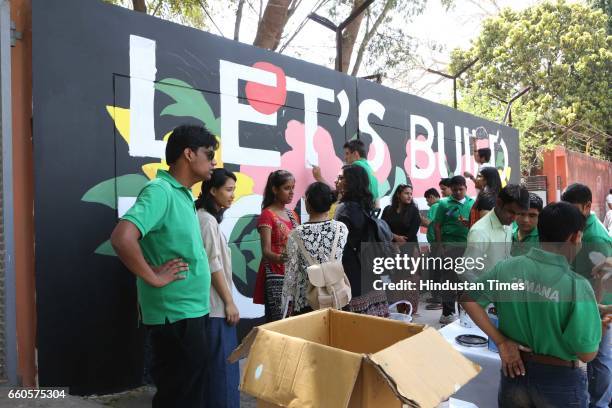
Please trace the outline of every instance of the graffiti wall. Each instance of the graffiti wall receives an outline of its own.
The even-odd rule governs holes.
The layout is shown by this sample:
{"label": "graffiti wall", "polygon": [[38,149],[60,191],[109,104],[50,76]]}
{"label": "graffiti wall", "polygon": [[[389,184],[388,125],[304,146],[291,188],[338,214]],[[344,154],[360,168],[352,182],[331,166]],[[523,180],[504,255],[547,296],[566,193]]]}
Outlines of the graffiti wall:
{"label": "graffiti wall", "polygon": [[[93,0],[33,0],[33,42],[36,263],[39,380],[42,386],[70,386],[71,393],[84,394],[116,391],[140,384],[143,367],[143,332],[138,323],[134,277],[121,265],[107,240],[119,217],[128,209],[145,183],[155,176],[156,170],[167,168],[164,158],[165,140],[174,127],[183,123],[203,124],[219,137],[221,147],[217,155],[217,162],[238,175],[237,197],[221,225],[231,244],[236,299],[242,316],[241,332],[260,322],[264,308],[253,304],[251,298],[261,253],[258,234],[254,226],[268,172],[283,167],[296,175],[295,206],[312,180],[311,165],[319,165],[326,180],[333,180],[342,166],[342,144],[355,136],[365,141],[369,149],[368,157],[379,181],[384,206],[395,186],[408,181],[414,185],[421,209],[427,209],[422,193],[444,177],[476,170],[468,137],[477,135],[479,146],[490,146],[494,152],[492,160],[506,181],[518,179],[518,133],[513,129],[416,97],[314,65]],[[197,197],[200,186],[192,188]]]}

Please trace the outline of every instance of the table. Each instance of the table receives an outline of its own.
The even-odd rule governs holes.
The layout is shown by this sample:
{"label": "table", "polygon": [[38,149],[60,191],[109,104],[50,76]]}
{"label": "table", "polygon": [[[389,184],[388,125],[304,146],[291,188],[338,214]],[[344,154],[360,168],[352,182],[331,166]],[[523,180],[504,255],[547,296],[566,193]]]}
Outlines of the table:
{"label": "table", "polygon": [[463,334],[473,334],[488,338],[478,327],[470,328],[461,327],[458,320],[451,324],[447,325],[439,330],[440,334],[458,351],[470,360],[481,366],[482,370],[478,375],[456,393],[452,396],[454,397],[474,404],[481,408],[497,407],[497,394],[500,378],[500,359],[497,353],[489,351],[487,347],[468,347],[460,345],[455,341],[456,336]]}

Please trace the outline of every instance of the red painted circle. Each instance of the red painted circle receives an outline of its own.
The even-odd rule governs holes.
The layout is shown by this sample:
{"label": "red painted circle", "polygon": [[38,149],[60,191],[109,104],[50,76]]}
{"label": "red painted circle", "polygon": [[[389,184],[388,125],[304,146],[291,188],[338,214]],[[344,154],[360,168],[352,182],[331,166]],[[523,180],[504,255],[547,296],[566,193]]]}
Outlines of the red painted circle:
{"label": "red painted circle", "polygon": [[267,71],[276,74],[276,87],[264,85],[256,82],[247,82],[245,90],[248,101],[251,106],[260,113],[268,115],[277,112],[280,107],[285,103],[287,93],[286,88],[286,77],[284,71],[279,67],[267,62],[256,62],[253,67]]}

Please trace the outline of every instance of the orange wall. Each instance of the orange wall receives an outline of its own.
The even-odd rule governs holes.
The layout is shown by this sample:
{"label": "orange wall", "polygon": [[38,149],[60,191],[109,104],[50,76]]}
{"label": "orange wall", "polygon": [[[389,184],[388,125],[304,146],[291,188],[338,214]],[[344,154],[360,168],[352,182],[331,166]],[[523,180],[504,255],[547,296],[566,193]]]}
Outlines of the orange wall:
{"label": "orange wall", "polygon": [[33,170],[32,133],[31,123],[32,111],[32,57],[31,0],[12,0],[11,5],[11,19],[16,23],[16,30],[23,34],[22,40],[18,40],[12,50],[12,116],[13,140],[14,230],[16,282],[16,296],[18,364],[18,376],[23,386],[36,386],[36,359],[35,349],[36,327],[34,256],[33,183],[34,185]]}
{"label": "orange wall", "polygon": [[556,147],[555,149],[545,152],[543,157],[544,161],[544,173],[547,177],[548,188],[547,186],[548,202],[556,201],[557,176],[561,176],[561,192],[570,184],[575,183],[581,183],[589,186],[593,194],[593,200],[592,209],[598,216],[601,220],[605,215],[606,209],[605,198],[610,188],[612,188],[612,163],[594,158],[581,153],[570,151],[562,147]]}

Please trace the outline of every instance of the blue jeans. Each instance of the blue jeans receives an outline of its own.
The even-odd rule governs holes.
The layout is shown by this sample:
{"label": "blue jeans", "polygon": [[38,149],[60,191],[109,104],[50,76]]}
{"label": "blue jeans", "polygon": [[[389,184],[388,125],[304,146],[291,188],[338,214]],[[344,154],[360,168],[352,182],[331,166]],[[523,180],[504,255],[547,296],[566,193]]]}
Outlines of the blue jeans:
{"label": "blue jeans", "polygon": [[240,404],[239,379],[239,363],[237,362],[232,364],[228,363],[227,359],[231,353],[237,346],[237,335],[235,326],[231,326],[226,323],[225,318],[212,317],[209,321],[207,336],[208,340],[210,360],[210,364],[209,369],[210,373],[207,391],[205,393],[205,399],[208,407],[231,408],[239,408]]}
{"label": "blue jeans", "polygon": [[584,369],[552,366],[533,362],[525,362],[526,375],[512,378],[501,375],[498,397],[499,408],[565,408],[569,407],[584,408],[588,407],[587,377]]}
{"label": "blue jeans", "polygon": [[610,404],[612,397],[612,329],[609,325],[601,341],[597,356],[587,365],[588,379],[588,389],[590,396],[590,408],[607,408]]}

